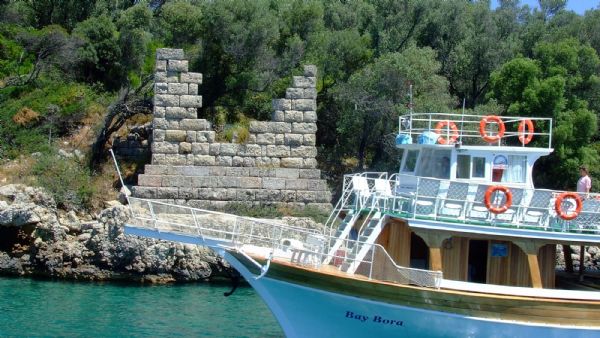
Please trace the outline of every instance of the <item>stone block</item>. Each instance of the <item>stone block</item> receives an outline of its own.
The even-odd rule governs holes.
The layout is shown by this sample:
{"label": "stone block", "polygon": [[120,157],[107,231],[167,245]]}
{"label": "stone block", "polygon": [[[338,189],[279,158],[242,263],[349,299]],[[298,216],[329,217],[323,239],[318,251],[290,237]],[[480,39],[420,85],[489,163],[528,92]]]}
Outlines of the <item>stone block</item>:
{"label": "stone block", "polygon": [[166,108],[164,107],[156,107],[155,105],[153,114],[154,118],[164,118],[165,116]]}
{"label": "stone block", "polygon": [[303,161],[302,168],[311,169],[317,168],[317,166],[318,164],[316,159],[314,158],[304,158]]}
{"label": "stone block", "polygon": [[286,180],[282,178],[277,178],[265,177],[263,178],[262,179],[262,188],[265,189],[269,189],[273,190],[278,189],[285,189]]}
{"label": "stone block", "polygon": [[169,122],[164,118],[154,118],[152,122],[153,129],[162,129],[164,130],[169,129]]}
{"label": "stone block", "polygon": [[197,134],[197,142],[204,142],[213,143],[215,139],[215,132],[213,131],[198,131]]}
{"label": "stone block", "polygon": [[189,200],[198,198],[198,189],[194,188],[186,187],[180,187],[178,193],[179,198]]}
{"label": "stone block", "polygon": [[189,118],[191,119],[182,119],[180,122],[180,127],[183,131],[184,130],[205,131],[210,129],[210,124],[207,120],[203,119]]}
{"label": "stone block", "polygon": [[317,99],[317,92],[316,88],[305,88],[303,94],[304,97],[302,98],[309,99]]}
{"label": "stone block", "polygon": [[160,72],[166,72],[167,70],[167,61],[165,60],[157,60],[155,63],[155,71]]}
{"label": "stone block", "polygon": [[329,191],[327,184],[325,180],[313,179],[309,179],[311,180],[306,180],[307,184],[307,186],[306,190],[315,191]]}
{"label": "stone block", "polygon": [[209,154],[215,156],[220,154],[220,143],[209,144]]}
{"label": "stone block", "polygon": [[304,134],[285,134],[285,138],[284,140],[285,144],[294,147],[302,145],[303,143],[304,138]]}
{"label": "stone block", "polygon": [[302,111],[290,110],[285,112],[285,122],[303,122],[304,119]]}
{"label": "stone block", "polygon": [[158,175],[153,175],[141,174],[143,175],[138,175],[138,185],[143,186],[156,187],[160,187],[161,185],[162,180],[162,176]]}
{"label": "stone block", "polygon": [[301,146],[297,147],[291,147],[290,152],[290,156],[292,157],[313,158],[317,156],[317,151],[316,147],[310,146]]}
{"label": "stone block", "polygon": [[249,176],[249,168],[237,167],[225,167],[221,169],[224,171],[224,175],[227,176],[233,176],[242,177]]}
{"label": "stone block", "polygon": [[220,147],[219,151],[220,155],[225,156],[232,156],[237,155],[238,147],[239,149],[239,144],[235,143],[220,143]]}
{"label": "stone block", "polygon": [[248,156],[255,157],[262,156],[262,148],[260,145],[254,144],[248,144],[244,145],[240,145],[239,152],[238,150],[238,155],[243,156]]}
{"label": "stone block", "polygon": [[282,196],[281,191],[277,190],[257,190],[255,196],[257,197],[255,197],[257,201],[281,201]]}
{"label": "stone block", "polygon": [[294,76],[293,75],[292,87],[301,88],[311,88],[316,87],[316,77],[315,77]]}
{"label": "stone block", "polygon": [[292,133],[301,134],[312,134],[316,133],[317,129],[317,127],[316,123],[292,123]]}
{"label": "stone block", "polygon": [[280,166],[284,168],[302,168],[303,166],[303,159],[301,158],[282,158],[281,161]]}
{"label": "stone block", "polygon": [[299,177],[299,170],[297,169],[281,168],[277,168],[273,170],[275,171],[275,177],[279,178],[294,179],[298,179]]}
{"label": "stone block", "polygon": [[151,161],[152,165],[160,165],[165,164],[165,154],[159,154],[153,153],[151,156]]}
{"label": "stone block", "polygon": [[178,143],[162,142],[153,142],[151,148],[152,153],[159,154],[177,154],[179,146]]}
{"label": "stone block", "polygon": [[159,199],[174,199],[178,197],[178,190],[180,190],[176,187],[161,187],[159,188],[154,188],[157,190],[156,193],[156,198]]}
{"label": "stone block", "polygon": [[281,199],[278,201],[287,202],[295,202],[297,199],[297,195],[296,191],[292,190],[282,190],[281,193]]}
{"label": "stone block", "polygon": [[316,77],[317,75],[317,67],[314,65],[305,65],[304,68],[304,76],[307,77]]}
{"label": "stone block", "polygon": [[194,83],[190,83],[188,89],[188,94],[191,95],[198,95],[198,84]]}
{"label": "stone block", "polygon": [[192,119],[196,117],[196,116],[195,112],[190,113],[186,108],[176,107],[166,107],[165,117],[168,119]]}
{"label": "stone block", "polygon": [[194,95],[181,95],[179,104],[181,107],[194,108],[202,107],[202,96]]}
{"label": "stone block", "polygon": [[188,60],[168,60],[167,65],[167,71],[186,72],[188,72]]}
{"label": "stone block", "polygon": [[242,165],[245,167],[252,167],[256,166],[256,162],[255,158],[251,157],[245,157],[244,156]]}
{"label": "stone block", "polygon": [[187,95],[188,93],[188,84],[186,83],[169,83],[167,87],[168,93],[168,94],[177,95]]}
{"label": "stone block", "polygon": [[285,134],[281,133],[283,134],[276,134],[275,139],[275,145],[284,145],[285,143]]}
{"label": "stone block", "polygon": [[236,189],[236,200],[241,201],[251,201],[255,199],[255,190],[249,189]]}
{"label": "stone block", "polygon": [[189,143],[195,143],[196,141],[196,132],[194,131],[186,131],[186,137],[185,141]]}
{"label": "stone block", "polygon": [[292,108],[293,110],[304,111],[315,111],[316,109],[316,101],[312,99],[295,99],[290,101],[292,101]]}
{"label": "stone block", "polygon": [[290,149],[288,146],[282,145],[278,146],[274,145],[269,145],[267,146],[266,147],[266,156],[271,157],[286,157],[290,156]]}
{"label": "stone block", "polygon": [[206,165],[211,166],[215,165],[215,158],[214,156],[206,155],[194,155],[194,165],[204,166]]}
{"label": "stone block", "polygon": [[151,199],[155,199],[156,197],[156,188],[154,187],[145,187],[141,186],[137,185],[139,186],[133,186],[132,189],[132,196],[134,197]]}
{"label": "stone block", "polygon": [[179,152],[182,154],[188,154],[192,153],[192,148],[191,143],[187,142],[181,142],[179,145]]}
{"label": "stone block", "polygon": [[232,159],[232,166],[236,167],[240,167],[243,166],[244,162],[244,158],[240,156],[233,156]]}
{"label": "stone block", "polygon": [[183,73],[182,72],[180,82],[185,83],[202,84],[203,78],[202,74],[201,73],[187,72],[188,73]]}
{"label": "stone block", "polygon": [[285,120],[285,116],[284,111],[281,111],[277,110],[272,113],[272,117],[271,118],[273,122],[284,122]]}
{"label": "stone block", "polygon": [[161,142],[165,141],[165,139],[166,131],[161,129],[153,129],[153,142]]}
{"label": "stone block", "polygon": [[168,84],[166,83],[157,83],[159,82],[155,83],[154,88],[155,94],[167,94],[168,92]]}
{"label": "stone block", "polygon": [[154,98],[154,104],[155,106],[164,107],[175,107],[179,106],[179,96],[175,95],[163,94],[156,94]]}
{"label": "stone block", "polygon": [[192,143],[192,153],[195,155],[208,155],[209,153],[209,143]]}
{"label": "stone block", "polygon": [[289,133],[291,130],[291,124],[286,122],[269,122],[267,125],[267,132],[274,133]]}
{"label": "stone block", "polygon": [[285,96],[286,99],[300,99],[304,98],[304,89],[302,88],[287,88]]}
{"label": "stone block", "polygon": [[249,189],[247,188],[258,189],[262,187],[262,179],[258,177],[240,177],[239,182],[239,187]]}
{"label": "stone block", "polygon": [[179,73],[175,72],[171,72],[167,71],[168,72],[156,72],[154,75],[155,82],[172,83],[178,83],[179,81]]}
{"label": "stone block", "polygon": [[249,171],[248,176],[255,177],[259,177],[263,178],[268,177],[275,177],[275,168],[258,168],[254,167],[256,168],[248,168]]}
{"label": "stone block", "polygon": [[307,180],[295,179],[288,179],[290,180],[286,180],[286,188],[284,189],[291,190],[307,190]]}
{"label": "stone block", "polygon": [[165,141],[170,142],[184,142],[186,139],[186,132],[181,130],[167,130],[166,133],[165,137]]}
{"label": "stone block", "polygon": [[297,194],[297,201],[305,203],[316,202],[318,201],[318,194],[320,194],[320,191],[319,193],[311,191],[298,191]]}
{"label": "stone block", "polygon": [[174,154],[164,154],[164,159],[162,164],[169,165],[186,165],[187,163],[187,159],[186,155]]}
{"label": "stone block", "polygon": [[299,172],[299,178],[304,179],[320,179],[321,175],[321,174],[320,170],[316,169],[300,169]]}
{"label": "stone block", "polygon": [[159,48],[156,52],[156,56],[157,60],[184,60],[185,58],[183,49],[160,48]]}
{"label": "stone block", "polygon": [[315,111],[304,111],[303,114],[303,121],[298,121],[301,122],[313,123],[317,122],[317,115]]}
{"label": "stone block", "polygon": [[249,132],[252,133],[263,133],[267,132],[267,130],[269,122],[261,121],[251,121],[249,127]]}
{"label": "stone block", "polygon": [[215,160],[215,164],[221,166],[231,166],[232,164],[232,156],[217,156]]}
{"label": "stone block", "polygon": [[162,165],[146,165],[144,168],[144,174],[147,175],[163,175],[167,173],[168,168],[170,168],[170,167]]}
{"label": "stone block", "polygon": [[274,99],[273,101],[272,99],[272,104],[273,110],[277,111],[277,110],[281,111],[290,110],[291,108],[291,100],[289,99]]}
{"label": "stone block", "polygon": [[180,168],[179,173],[180,175],[189,176],[207,176],[209,171],[207,167],[186,166],[183,167],[178,167]]}
{"label": "stone block", "polygon": [[266,144],[268,145],[275,144],[275,134],[271,133],[258,133],[257,136],[256,144]]}
{"label": "stone block", "polygon": [[164,187],[180,187],[185,186],[187,182],[186,178],[182,176],[177,176],[169,175],[167,176],[162,176],[162,180],[161,185]]}

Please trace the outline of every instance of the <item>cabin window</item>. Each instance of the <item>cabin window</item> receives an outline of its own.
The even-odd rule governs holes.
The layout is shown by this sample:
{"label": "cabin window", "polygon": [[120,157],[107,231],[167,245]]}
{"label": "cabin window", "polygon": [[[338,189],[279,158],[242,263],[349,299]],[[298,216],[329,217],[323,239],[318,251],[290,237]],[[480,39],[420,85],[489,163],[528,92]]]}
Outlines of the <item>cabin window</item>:
{"label": "cabin window", "polygon": [[414,172],[415,170],[416,165],[419,152],[418,150],[409,150],[407,153],[404,165],[402,172]]}
{"label": "cabin window", "polygon": [[469,243],[468,264],[467,279],[469,282],[482,283],[486,283],[487,279],[487,270],[488,248],[488,241],[484,240],[470,240]]}
{"label": "cabin window", "polygon": [[450,150],[446,150],[424,149],[421,155],[418,168],[418,175],[425,177],[431,177],[443,179],[450,179],[450,162],[451,152]]}
{"label": "cabin window", "polygon": [[527,157],[520,155],[511,155],[507,156],[499,155],[495,157],[493,162],[492,177],[493,182],[518,183],[526,183],[527,163]]}
{"label": "cabin window", "polygon": [[457,170],[456,177],[460,179],[479,178],[485,178],[485,157],[473,157],[472,160],[470,155],[457,155]]}

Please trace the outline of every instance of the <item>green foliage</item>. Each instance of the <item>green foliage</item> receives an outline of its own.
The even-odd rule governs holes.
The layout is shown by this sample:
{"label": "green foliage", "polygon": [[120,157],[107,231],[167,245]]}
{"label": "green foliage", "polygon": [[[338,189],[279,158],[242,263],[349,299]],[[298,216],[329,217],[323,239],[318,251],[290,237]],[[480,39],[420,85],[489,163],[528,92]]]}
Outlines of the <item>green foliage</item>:
{"label": "green foliage", "polygon": [[176,48],[181,48],[196,41],[200,36],[202,25],[203,16],[200,8],[186,1],[176,0],[178,1],[168,2],[160,8],[159,19],[159,23],[160,31],[164,37],[164,42],[171,47]]}
{"label": "green foliage", "polygon": [[58,206],[68,209],[80,209],[89,207],[94,191],[90,175],[85,166],[72,159],[62,157],[55,153],[50,153],[41,156],[37,161],[32,168],[32,173],[36,176],[37,182],[40,186],[48,190],[53,196]]}

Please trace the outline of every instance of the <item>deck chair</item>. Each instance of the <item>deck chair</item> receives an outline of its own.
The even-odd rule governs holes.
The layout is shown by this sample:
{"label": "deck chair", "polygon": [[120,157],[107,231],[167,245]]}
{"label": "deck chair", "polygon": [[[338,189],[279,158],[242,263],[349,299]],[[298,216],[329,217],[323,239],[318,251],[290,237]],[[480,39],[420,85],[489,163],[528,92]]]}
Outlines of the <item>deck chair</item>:
{"label": "deck chair", "polygon": [[355,201],[356,207],[360,209],[366,206],[367,202],[371,196],[371,191],[368,184],[367,178],[363,176],[352,176],[352,190],[355,196]]}
{"label": "deck chair", "polygon": [[415,198],[413,202],[413,210],[416,215],[435,216],[436,209],[436,205],[439,195],[440,184],[440,180],[435,179],[421,178],[418,183],[417,192]]}
{"label": "deck chair", "polygon": [[505,223],[512,223],[517,220],[521,210],[522,206],[522,202],[524,194],[524,190],[521,188],[508,188],[512,194],[512,203],[510,207],[503,213],[495,215],[495,221],[499,221]]}
{"label": "deck chair", "polygon": [[[375,179],[374,181],[373,202],[373,206],[382,207],[384,210],[387,209],[388,201],[394,202],[394,195],[390,186],[390,181],[383,179]],[[393,204],[392,207],[393,210]]]}
{"label": "deck chair", "polygon": [[490,212],[485,205],[484,198],[485,200],[485,194],[487,190],[490,186],[481,184],[482,185],[478,185],[476,193],[474,199],[471,204],[468,208],[466,215],[466,219],[484,220],[488,220],[490,216]]}
{"label": "deck chair", "polygon": [[549,190],[535,190],[532,197],[528,204],[523,210],[521,221],[524,225],[532,225],[545,228],[548,226],[549,218],[551,207],[551,201],[553,197],[553,192]]}
{"label": "deck chair", "polygon": [[438,212],[438,216],[454,217],[458,218],[462,217],[466,206],[466,202],[468,194],[469,183],[463,182],[451,182],[447,191],[446,198],[441,201]]}

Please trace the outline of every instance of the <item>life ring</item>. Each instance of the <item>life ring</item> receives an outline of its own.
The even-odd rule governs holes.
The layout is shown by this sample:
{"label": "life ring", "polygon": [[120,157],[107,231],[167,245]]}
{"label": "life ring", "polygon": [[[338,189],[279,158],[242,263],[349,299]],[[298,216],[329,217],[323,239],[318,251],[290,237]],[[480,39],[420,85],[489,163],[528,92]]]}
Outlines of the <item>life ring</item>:
{"label": "life ring", "polygon": [[[559,217],[564,220],[573,220],[578,216],[581,211],[582,207],[582,202],[581,198],[578,193],[572,192],[564,192],[559,194],[555,202],[555,210]],[[562,210],[562,203],[565,198],[570,198],[574,199],[576,203],[576,207],[574,212],[568,213]]]}
{"label": "life ring", "polygon": [[[497,214],[503,213],[508,210],[508,209],[512,204],[512,192],[505,186],[496,185],[488,188],[485,193],[484,202],[487,209],[491,212]],[[496,191],[500,191],[504,193],[506,198],[504,205],[497,207],[493,207],[491,203],[491,194]]]}
{"label": "life ring", "polygon": [[442,135],[443,129],[446,125],[448,125],[451,131],[449,135],[445,138],[441,136],[438,139],[438,143],[443,145],[450,144],[454,144],[458,138],[459,136],[458,128],[454,122],[447,120],[442,120],[444,121],[439,121],[436,125],[434,129],[434,133]]}
{"label": "life ring", "polygon": [[534,127],[533,122],[529,119],[524,119],[519,123],[518,130],[518,134],[519,134],[518,138],[520,142],[524,145],[530,143],[533,138],[534,134]]}
{"label": "life ring", "polygon": [[[492,115],[490,116],[485,116],[480,122],[480,126],[479,130],[480,134],[485,141],[489,143],[493,143],[497,141],[502,138],[505,132],[505,126],[503,121],[497,116]],[[494,122],[498,124],[498,133],[492,136],[487,134],[486,125],[491,122]]]}

